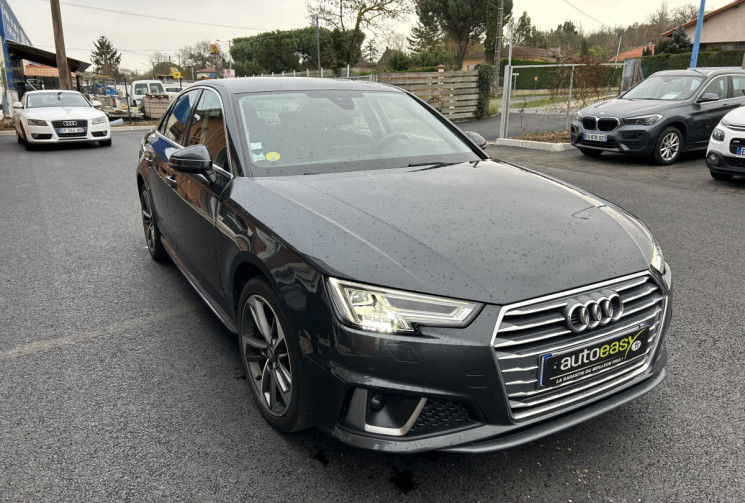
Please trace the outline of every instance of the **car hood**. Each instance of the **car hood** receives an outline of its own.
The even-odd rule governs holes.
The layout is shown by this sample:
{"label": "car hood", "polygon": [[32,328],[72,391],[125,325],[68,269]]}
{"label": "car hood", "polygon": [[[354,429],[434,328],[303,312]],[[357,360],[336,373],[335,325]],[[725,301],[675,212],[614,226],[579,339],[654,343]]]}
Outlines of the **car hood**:
{"label": "car hood", "polygon": [[631,117],[656,113],[669,109],[683,103],[684,102],[665,100],[627,99],[617,98],[588,106],[579,112],[583,115],[594,115],[612,117]]}
{"label": "car hood", "polygon": [[727,122],[733,125],[745,126],[745,106],[740,106],[742,107],[737,108],[726,114],[722,120]]}
{"label": "car hood", "polygon": [[519,301],[648,269],[653,244],[646,227],[630,215],[598,198],[550,178],[504,163],[482,161],[424,170],[388,170],[334,174],[250,179],[236,178],[229,197],[325,273],[366,283],[418,292],[498,304]]}
{"label": "car hood", "polygon": [[103,115],[104,113],[92,107],[46,107],[44,108],[37,108],[25,110],[25,116],[32,119],[51,120],[82,119],[89,119]]}

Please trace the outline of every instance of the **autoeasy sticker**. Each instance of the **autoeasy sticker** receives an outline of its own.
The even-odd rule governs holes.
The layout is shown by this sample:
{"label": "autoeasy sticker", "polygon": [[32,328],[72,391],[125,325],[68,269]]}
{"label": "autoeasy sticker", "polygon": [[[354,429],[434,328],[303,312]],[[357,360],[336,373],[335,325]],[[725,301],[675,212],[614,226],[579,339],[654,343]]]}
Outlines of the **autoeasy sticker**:
{"label": "autoeasy sticker", "polygon": [[265,156],[266,160],[271,161],[276,161],[280,159],[280,154],[276,152],[269,152],[265,154]]}

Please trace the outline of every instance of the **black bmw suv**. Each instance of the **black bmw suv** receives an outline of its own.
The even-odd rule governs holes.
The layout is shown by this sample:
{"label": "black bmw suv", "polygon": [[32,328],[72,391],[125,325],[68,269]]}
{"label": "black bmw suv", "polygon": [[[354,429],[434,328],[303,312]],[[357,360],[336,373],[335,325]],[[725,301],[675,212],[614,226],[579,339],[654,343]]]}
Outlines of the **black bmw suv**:
{"label": "black bmw suv", "polygon": [[713,129],[727,112],[745,103],[745,70],[734,69],[704,69],[674,70],[657,72],[617,98],[588,106],[580,111],[571,126],[571,143],[586,155],[594,157],[605,151],[642,156],[652,156],[659,165],[667,165],[676,161],[682,152],[706,148]]}

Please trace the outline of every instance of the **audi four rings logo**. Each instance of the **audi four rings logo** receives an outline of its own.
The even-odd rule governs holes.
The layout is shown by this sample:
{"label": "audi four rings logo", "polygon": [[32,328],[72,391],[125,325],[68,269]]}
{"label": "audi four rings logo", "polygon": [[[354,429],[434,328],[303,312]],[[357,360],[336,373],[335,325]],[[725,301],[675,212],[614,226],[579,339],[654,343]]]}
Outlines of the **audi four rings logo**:
{"label": "audi four rings logo", "polygon": [[77,121],[63,121],[63,126],[75,126],[77,125]]}
{"label": "audi four rings logo", "polygon": [[609,290],[605,290],[594,295],[585,295],[570,299],[565,310],[565,318],[567,326],[573,333],[580,333],[586,330],[607,325],[612,321],[616,321],[622,316],[623,310],[623,302],[620,296],[616,292]]}

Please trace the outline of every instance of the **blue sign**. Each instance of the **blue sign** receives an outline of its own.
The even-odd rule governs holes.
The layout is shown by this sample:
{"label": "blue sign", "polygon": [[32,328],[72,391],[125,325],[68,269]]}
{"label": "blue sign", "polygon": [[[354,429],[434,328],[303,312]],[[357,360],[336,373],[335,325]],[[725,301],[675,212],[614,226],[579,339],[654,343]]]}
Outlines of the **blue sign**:
{"label": "blue sign", "polygon": [[1,17],[0,32],[3,38],[3,41],[8,40],[31,46],[32,44],[14,14],[5,0],[0,0],[0,13]]}

